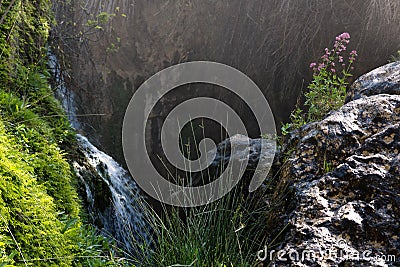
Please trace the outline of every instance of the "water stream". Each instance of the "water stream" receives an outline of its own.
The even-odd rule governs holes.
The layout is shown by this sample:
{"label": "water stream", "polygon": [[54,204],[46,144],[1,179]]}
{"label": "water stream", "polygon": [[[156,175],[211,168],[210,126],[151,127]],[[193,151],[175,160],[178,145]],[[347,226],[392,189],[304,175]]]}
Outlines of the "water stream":
{"label": "water stream", "polygon": [[102,230],[113,237],[119,242],[121,247],[128,252],[132,251],[132,242],[151,242],[147,236],[148,230],[145,223],[145,219],[139,201],[146,201],[140,193],[139,189],[134,181],[127,171],[123,168],[111,157],[91,144],[86,137],[78,134],[77,139],[81,149],[90,166],[97,174],[107,186],[109,190],[110,196],[100,194],[92,191],[97,189],[96,181],[91,180],[90,169],[85,165],[74,161],[74,169],[85,186],[86,194],[88,199],[89,207],[93,217],[98,219],[103,229]]}
{"label": "water stream", "polygon": [[[93,221],[105,234],[109,235],[115,239],[121,248],[127,252],[132,252],[134,242],[150,244],[149,233],[149,227],[146,225],[141,204],[145,200],[135,182],[127,171],[111,157],[96,147],[83,135],[77,134],[77,140],[80,150],[84,156],[84,160],[78,160],[73,163],[74,169],[85,188],[86,202],[88,206],[89,215]],[[74,100],[74,94],[68,90],[64,82],[57,59],[54,54],[49,53],[49,66],[56,80],[56,96],[60,101],[67,114],[72,127],[80,131],[80,124],[77,118],[77,109]]]}

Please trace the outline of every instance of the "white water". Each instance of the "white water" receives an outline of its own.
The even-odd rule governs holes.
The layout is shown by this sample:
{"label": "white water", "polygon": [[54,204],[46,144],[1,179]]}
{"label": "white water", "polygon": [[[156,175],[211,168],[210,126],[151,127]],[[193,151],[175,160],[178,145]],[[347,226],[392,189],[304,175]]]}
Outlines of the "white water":
{"label": "white water", "polygon": [[65,86],[65,82],[64,77],[61,72],[61,69],[56,56],[49,51],[48,54],[48,63],[57,83],[56,93],[56,98],[60,101],[63,107],[67,114],[69,122],[74,129],[80,129],[81,126],[76,116],[77,112],[77,108],[75,102],[75,93],[68,91],[67,87]]}
{"label": "white water", "polygon": [[[89,142],[87,138],[78,134],[77,139],[88,162],[101,178],[103,182],[107,184],[111,192],[112,199],[111,200],[112,205],[107,207],[102,211],[95,208],[96,205],[92,190],[84,174],[88,172],[87,166],[83,166],[75,162],[74,167],[76,172],[85,185],[86,193],[92,210],[97,212],[96,216],[100,218],[104,231],[110,234],[118,241],[122,244],[124,249],[128,252],[132,250],[132,242],[138,242],[140,243],[145,242],[150,243],[148,236],[148,228],[145,223],[145,218],[138,203],[145,200],[141,195],[139,189],[134,181],[127,171],[123,168],[111,157],[97,148]],[[108,200],[104,199],[105,203]]]}
{"label": "white water", "polygon": [[[139,203],[145,201],[144,197],[140,194],[140,190],[128,172],[123,168],[111,157],[97,148],[85,137],[78,134],[77,139],[81,151],[86,158],[86,162],[74,162],[73,165],[76,173],[85,187],[86,196],[88,205],[89,214],[97,224],[101,227],[103,232],[112,236],[118,243],[121,248],[127,252],[132,252],[132,244],[145,242],[150,245],[149,232],[149,228],[146,224],[144,216]],[[79,130],[81,125],[77,119],[75,99],[75,95],[66,88],[57,59],[50,51],[49,53],[49,65],[57,82],[56,96],[60,101],[67,114],[72,127]],[[110,194],[104,195],[100,195],[103,191],[97,192],[96,189],[101,188],[105,184],[108,188]],[[111,199],[107,199],[107,195],[111,195]]]}

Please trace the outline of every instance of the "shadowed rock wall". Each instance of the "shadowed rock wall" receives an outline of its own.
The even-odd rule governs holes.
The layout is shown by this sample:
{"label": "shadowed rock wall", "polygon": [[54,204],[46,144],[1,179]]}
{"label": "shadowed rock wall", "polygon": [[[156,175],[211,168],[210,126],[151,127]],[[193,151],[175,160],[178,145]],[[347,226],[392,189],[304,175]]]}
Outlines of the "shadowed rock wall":
{"label": "shadowed rock wall", "polygon": [[[384,63],[400,47],[399,4],[393,1],[379,0],[360,1],[356,0],[345,1],[277,0],[261,1],[221,0],[139,1],[117,0],[111,1],[74,1],[69,7],[64,1],[54,4],[59,24],[54,31],[55,39],[65,53],[65,60],[69,63],[70,89],[76,93],[80,114],[105,114],[101,116],[88,116],[79,118],[87,135],[97,145],[122,162],[121,137],[121,126],[125,109],[132,95],[142,82],[158,71],[177,63],[196,60],[209,60],[228,64],[244,72],[258,84],[269,101],[278,123],[287,119],[295,104],[301,90],[305,88],[311,76],[307,65],[321,55],[325,47],[331,46],[335,36],[347,30],[352,36],[350,48],[358,48],[360,61],[356,67],[356,76]],[[203,88],[192,87],[163,101],[149,125],[157,131],[167,110],[186,94],[201,95]],[[101,24],[102,29],[95,31],[87,25],[102,12],[113,14],[105,25]],[[210,95],[224,95],[220,89],[207,89]],[[149,141],[158,143],[154,133],[149,136]]]}

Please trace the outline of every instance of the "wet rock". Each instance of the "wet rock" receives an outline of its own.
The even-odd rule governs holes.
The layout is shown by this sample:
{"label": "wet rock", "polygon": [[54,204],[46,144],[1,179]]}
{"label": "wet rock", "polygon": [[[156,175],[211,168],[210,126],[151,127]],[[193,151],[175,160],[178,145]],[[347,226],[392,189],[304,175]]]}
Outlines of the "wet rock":
{"label": "wet rock", "polygon": [[352,100],[337,111],[330,113],[324,120],[304,126],[290,138],[283,152],[288,158],[283,165],[277,190],[290,183],[293,195],[287,200],[291,204],[283,208],[284,218],[281,222],[290,226],[281,245],[274,249],[282,251],[282,257],[273,259],[271,266],[398,266],[400,258],[400,155],[400,70],[400,63],[391,63],[361,77],[354,83]]}

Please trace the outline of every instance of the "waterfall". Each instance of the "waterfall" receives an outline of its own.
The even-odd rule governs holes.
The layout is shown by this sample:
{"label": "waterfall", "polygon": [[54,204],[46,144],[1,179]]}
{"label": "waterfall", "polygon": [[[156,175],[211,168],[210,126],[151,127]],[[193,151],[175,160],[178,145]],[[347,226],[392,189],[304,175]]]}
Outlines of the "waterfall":
{"label": "waterfall", "polygon": [[[133,251],[132,242],[146,243],[151,244],[147,235],[149,230],[145,223],[144,213],[141,208],[139,201],[146,201],[140,193],[139,189],[134,181],[127,171],[118,164],[114,159],[91,144],[86,137],[78,134],[77,139],[81,149],[88,163],[90,168],[84,164],[74,162],[74,168],[78,176],[85,186],[87,196],[90,210],[94,213],[92,216],[97,217],[101,224],[104,232],[112,235],[123,247],[128,252]],[[96,188],[96,182],[101,182],[105,183],[109,190],[107,195],[102,194],[94,196],[97,192],[93,192],[93,188]],[[93,181],[94,176],[90,173],[91,169],[96,171],[96,173],[101,179],[101,181]]]}
{"label": "waterfall", "polygon": [[[151,244],[149,228],[145,221],[142,202],[146,201],[135,182],[126,170],[111,157],[97,148],[84,136],[77,134],[77,140],[82,158],[73,162],[74,169],[84,188],[85,202],[89,211],[89,215],[95,225],[101,229],[106,235],[110,235],[116,240],[119,247],[128,253],[134,253],[132,243],[141,244]],[[74,94],[65,85],[58,61],[55,55],[49,52],[49,66],[53,73],[57,86],[55,93],[66,112],[72,127],[79,131],[80,127],[76,112],[77,108],[74,99]]]}
{"label": "waterfall", "polygon": [[60,101],[61,104],[67,114],[69,122],[74,129],[80,129],[81,126],[78,120],[76,115],[77,109],[75,102],[75,94],[67,89],[64,78],[62,74],[60,66],[56,57],[50,50],[48,53],[48,64],[51,71],[56,82],[57,86],[55,93],[56,98]]}

